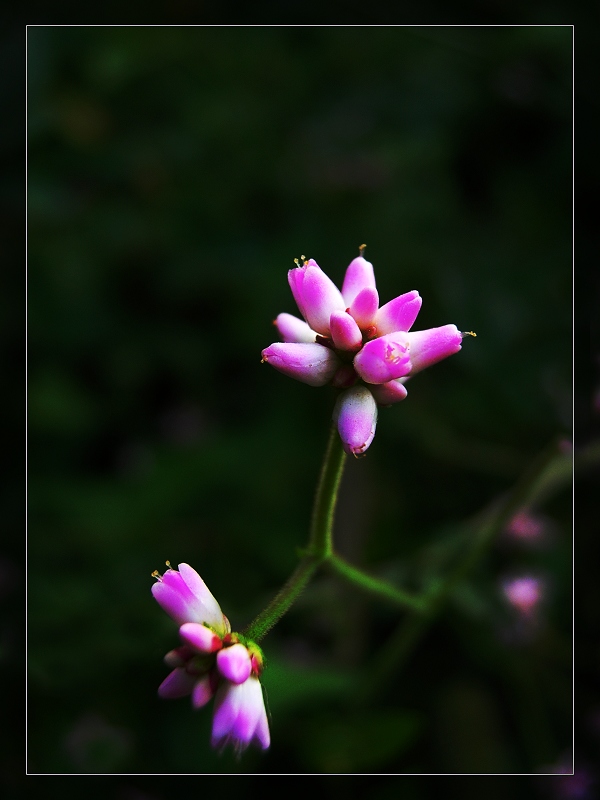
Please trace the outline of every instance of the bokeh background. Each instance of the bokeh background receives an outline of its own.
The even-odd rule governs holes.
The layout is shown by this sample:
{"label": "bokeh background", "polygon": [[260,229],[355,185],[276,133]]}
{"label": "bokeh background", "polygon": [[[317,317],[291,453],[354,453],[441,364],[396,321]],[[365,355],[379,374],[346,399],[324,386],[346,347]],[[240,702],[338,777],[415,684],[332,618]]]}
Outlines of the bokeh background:
{"label": "bokeh background", "polygon": [[[28,550],[29,772],[53,773],[533,773],[571,765],[571,496],[567,488],[535,512],[542,533],[533,541],[502,533],[403,666],[356,698],[404,615],[322,574],[263,643],[270,665],[264,675],[274,743],[266,756],[250,750],[241,761],[209,751],[210,709],[192,713],[187,700],[159,702],[155,689],[167,673],[161,657],[178,641],[175,626],[151,599],[152,570],[187,561],[201,573],[236,629],[246,625],[286,580],[306,540],[312,497],[328,432],[333,395],[287,379],[260,362],[260,350],[277,338],[271,322],[280,311],[297,312],[286,279],[294,257],[312,256],[337,284],[364,241],[383,302],[414,288],[424,297],[416,329],[451,323],[477,332],[460,353],[411,381],[406,402],[381,411],[376,438],[365,458],[347,464],[335,534],[338,550],[354,563],[416,590],[445,572],[466,539],[466,523],[504,494],[550,442],[571,437],[572,267],[572,28],[535,26],[496,28],[310,27],[28,28],[29,521]],[[502,578],[525,572],[542,577],[545,588],[535,625],[527,626],[501,597]]]}

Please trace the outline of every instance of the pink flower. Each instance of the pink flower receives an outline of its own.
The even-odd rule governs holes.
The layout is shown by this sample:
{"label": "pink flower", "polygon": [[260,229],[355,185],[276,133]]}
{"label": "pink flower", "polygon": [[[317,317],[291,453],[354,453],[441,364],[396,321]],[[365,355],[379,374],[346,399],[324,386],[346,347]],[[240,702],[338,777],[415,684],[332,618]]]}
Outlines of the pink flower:
{"label": "pink flower", "polygon": [[211,743],[213,747],[222,748],[231,743],[237,752],[243,752],[253,740],[264,750],[270,746],[270,735],[261,686],[257,678],[251,676],[241,684],[228,681],[222,681],[216,694]]}
{"label": "pink flower", "polygon": [[231,631],[230,625],[216,601],[196,571],[187,564],[180,564],[178,570],[169,569],[162,575],[157,572],[152,574],[158,581],[152,586],[152,594],[162,607],[179,625],[179,632],[183,645],[166,654],[165,662],[172,670],[158,688],[160,698],[171,699],[191,695],[193,708],[205,706],[216,693],[212,738],[213,745],[221,748],[231,743],[239,754],[254,740],[263,750],[269,747],[269,729],[259,678],[263,668],[262,653],[256,644]]}
{"label": "pink flower", "polygon": [[502,589],[505,597],[512,606],[518,611],[525,616],[529,616],[533,614],[542,599],[543,593],[543,586],[541,580],[531,575],[525,575],[517,577],[503,581]]}
{"label": "pink flower", "polygon": [[331,385],[342,390],[334,410],[334,416],[345,450],[357,456],[364,453],[373,439],[377,417],[377,405],[390,405],[404,399],[408,395],[404,382],[419,371],[459,351],[464,335],[453,324],[415,332],[410,331],[422,304],[417,290],[406,293],[380,307],[372,264],[363,258],[364,244],[358,256],[347,267],[341,293],[313,259],[304,260],[287,274],[290,287],[304,321],[284,312],[276,318],[275,324],[283,340],[262,351],[262,359],[284,374],[313,386]]}

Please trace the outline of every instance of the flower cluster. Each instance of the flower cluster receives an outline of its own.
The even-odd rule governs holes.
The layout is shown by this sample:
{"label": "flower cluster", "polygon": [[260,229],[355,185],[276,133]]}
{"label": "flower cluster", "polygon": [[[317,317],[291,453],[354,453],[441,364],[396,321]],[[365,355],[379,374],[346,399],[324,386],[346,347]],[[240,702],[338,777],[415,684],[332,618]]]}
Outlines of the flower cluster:
{"label": "flower cluster", "polygon": [[231,743],[239,754],[253,741],[266,750],[270,743],[269,727],[259,677],[263,667],[263,657],[260,648],[239,634],[232,633],[229,622],[198,573],[187,564],[179,564],[178,570],[171,569],[167,561],[168,570],[162,576],[157,572],[152,574],[158,581],[151,587],[154,598],[179,626],[179,632],[183,645],[169,652],[165,657],[165,663],[173,670],[158,688],[158,695],[163,698],[177,698],[190,695],[194,709],[202,707],[215,695],[215,700],[211,744],[220,749]]}
{"label": "flower cluster", "polygon": [[283,340],[262,351],[262,360],[289,376],[313,386],[329,384],[341,390],[333,414],[345,451],[356,456],[363,454],[370,445],[375,433],[378,405],[386,406],[403,400],[407,395],[405,381],[419,371],[459,351],[464,334],[454,324],[421,331],[410,332],[422,304],[418,291],[407,292],[380,307],[372,264],[363,257],[364,244],[358,257],[348,265],[341,292],[313,259],[304,260],[288,272],[289,285],[304,321],[287,313],[280,314],[274,322]]}

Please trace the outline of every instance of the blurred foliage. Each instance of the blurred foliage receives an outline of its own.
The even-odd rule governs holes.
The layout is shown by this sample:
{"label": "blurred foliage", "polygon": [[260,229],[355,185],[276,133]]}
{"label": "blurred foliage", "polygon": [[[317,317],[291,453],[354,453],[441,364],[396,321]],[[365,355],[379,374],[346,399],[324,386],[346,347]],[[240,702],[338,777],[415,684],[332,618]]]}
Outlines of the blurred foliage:
{"label": "blurred foliage", "polygon": [[[404,616],[323,574],[263,643],[270,665],[263,677],[272,714],[273,746],[266,756],[250,751],[241,762],[209,751],[210,711],[192,713],[186,700],[161,703],[155,689],[166,673],[161,657],[176,641],[176,630],[150,597],[151,572],[168,560],[189,562],[201,573],[236,629],[248,623],[284,582],[306,540],[310,506],[329,425],[332,395],[285,378],[260,362],[260,351],[276,338],[271,322],[280,311],[297,312],[285,277],[294,257],[309,255],[339,284],[360,243],[367,242],[383,302],[414,288],[424,299],[417,329],[452,323],[477,333],[461,353],[411,381],[406,402],[381,412],[377,435],[366,458],[348,465],[340,498],[336,540],[341,554],[378,574],[417,588],[453,556],[471,518],[508,490],[541,449],[571,428],[571,28],[534,26],[497,28],[307,27],[34,27],[28,29],[29,411],[29,770],[33,772],[266,773],[531,772],[558,762],[571,742],[571,506],[567,491],[545,506],[548,547],[532,549],[505,537],[494,546],[397,675],[368,706],[358,700],[355,686]],[[521,638],[498,589],[504,574],[522,569],[545,574],[549,588],[538,629]]]}

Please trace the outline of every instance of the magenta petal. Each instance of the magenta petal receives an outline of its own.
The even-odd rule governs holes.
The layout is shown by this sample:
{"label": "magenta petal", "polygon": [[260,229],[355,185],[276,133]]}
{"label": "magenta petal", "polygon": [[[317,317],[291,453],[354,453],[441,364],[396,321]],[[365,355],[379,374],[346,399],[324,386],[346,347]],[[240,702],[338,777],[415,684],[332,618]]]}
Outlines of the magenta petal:
{"label": "magenta petal", "polygon": [[374,398],[369,389],[364,386],[358,385],[345,390],[341,393],[334,408],[333,418],[337,425],[339,434],[345,451],[356,456],[364,453],[372,441],[375,433],[377,418],[377,406]]}
{"label": "magenta petal", "polygon": [[370,389],[376,401],[380,405],[390,405],[405,399],[407,395],[407,391],[405,387],[401,382],[403,379],[389,381],[386,383],[378,385],[370,385]]}
{"label": "magenta petal", "polygon": [[186,622],[206,622],[219,632],[223,627],[223,616],[218,604],[196,571],[187,564],[179,564],[179,570],[168,569],[164,574],[152,587],[152,594],[164,610],[180,625]]}
{"label": "magenta petal", "polygon": [[276,326],[284,342],[309,343],[315,342],[316,338],[316,332],[312,330],[306,322],[290,314],[282,313],[278,315],[275,321]]}
{"label": "magenta petal", "polygon": [[329,335],[329,322],[331,313],[337,310],[345,310],[345,304],[341,294],[338,289],[328,276],[317,266],[309,266],[306,270],[301,290],[304,307],[304,315],[307,322],[312,329],[323,335]]}
{"label": "magenta petal", "polygon": [[184,645],[168,652],[164,657],[165,664],[172,669],[179,667],[184,667],[191,658],[195,655],[195,651],[190,647]]}
{"label": "magenta petal", "polygon": [[367,342],[354,359],[355,370],[364,381],[371,384],[381,384],[405,376],[410,372],[411,362],[407,346],[408,342],[407,338],[408,334],[397,332]]}
{"label": "magenta petal", "polygon": [[217,667],[220,673],[228,680],[236,684],[242,683],[248,679],[251,671],[251,660],[248,651],[244,645],[238,643],[230,647],[225,648],[219,651],[217,655]]}
{"label": "magenta petal", "polygon": [[349,265],[346,271],[342,289],[342,293],[346,306],[350,306],[357,295],[364,289],[369,287],[374,289],[376,285],[374,274],[373,265],[361,256],[354,258]]}
{"label": "magenta petal", "polygon": [[219,605],[201,577],[192,567],[185,563],[180,563],[177,568],[187,587],[203,606],[203,618],[201,621],[209,624],[219,631],[223,629],[223,615]]}
{"label": "magenta petal", "polygon": [[197,608],[194,598],[190,598],[175,590],[170,586],[163,582],[159,581],[152,586],[152,594],[164,611],[176,621],[180,625],[188,621],[197,617],[197,612],[201,610]]}
{"label": "magenta petal", "polygon": [[199,680],[195,684],[192,691],[192,704],[195,709],[199,709],[208,703],[215,693],[211,679],[209,675],[205,675]]}
{"label": "magenta petal", "polygon": [[280,372],[298,380],[313,386],[322,386],[329,382],[333,377],[341,362],[333,351],[329,348],[317,343],[275,343],[262,351],[262,359]]}
{"label": "magenta petal", "polygon": [[197,676],[190,675],[183,668],[177,668],[170,673],[161,684],[158,689],[158,696],[164,699],[174,699],[190,695],[197,680]]}
{"label": "magenta petal", "polygon": [[222,646],[222,642],[221,638],[208,628],[201,624],[190,622],[182,625],[179,630],[180,635],[184,642],[199,651],[205,653],[210,653],[219,650]]}
{"label": "magenta petal", "polygon": [[213,718],[211,741],[214,748],[226,745],[232,738],[240,708],[244,697],[244,684],[239,685],[230,683],[223,680],[219,685],[216,693]]}
{"label": "magenta petal", "polygon": [[306,317],[302,292],[302,287],[306,270],[305,266],[294,268],[288,271],[288,281],[294,298],[302,316]]}
{"label": "magenta petal", "polygon": [[377,290],[371,287],[367,287],[359,292],[352,302],[349,309],[350,313],[356,321],[361,330],[365,330],[373,325],[378,308],[379,298]]}
{"label": "magenta petal", "polygon": [[214,747],[222,747],[230,743],[238,753],[243,752],[254,739],[264,749],[268,748],[270,741],[267,719],[261,687],[257,678],[251,676],[245,683],[237,685],[223,681],[218,688],[215,703],[211,742]]}
{"label": "magenta petal", "polygon": [[412,327],[421,307],[422,300],[417,291],[412,291],[397,297],[380,308],[376,313],[374,323],[377,329],[377,335],[380,336],[397,331],[408,331]]}
{"label": "magenta petal", "polygon": [[270,734],[267,716],[263,700],[255,730],[254,737],[262,749],[265,750],[269,748],[270,744]]}
{"label": "magenta petal", "polygon": [[462,336],[456,326],[451,324],[441,327],[408,333],[404,334],[408,342],[410,359],[412,365],[411,375],[461,350]]}
{"label": "magenta petal", "polygon": [[350,314],[345,311],[336,311],[331,314],[330,323],[331,336],[335,347],[341,350],[357,351],[362,345],[362,334],[355,320]]}

